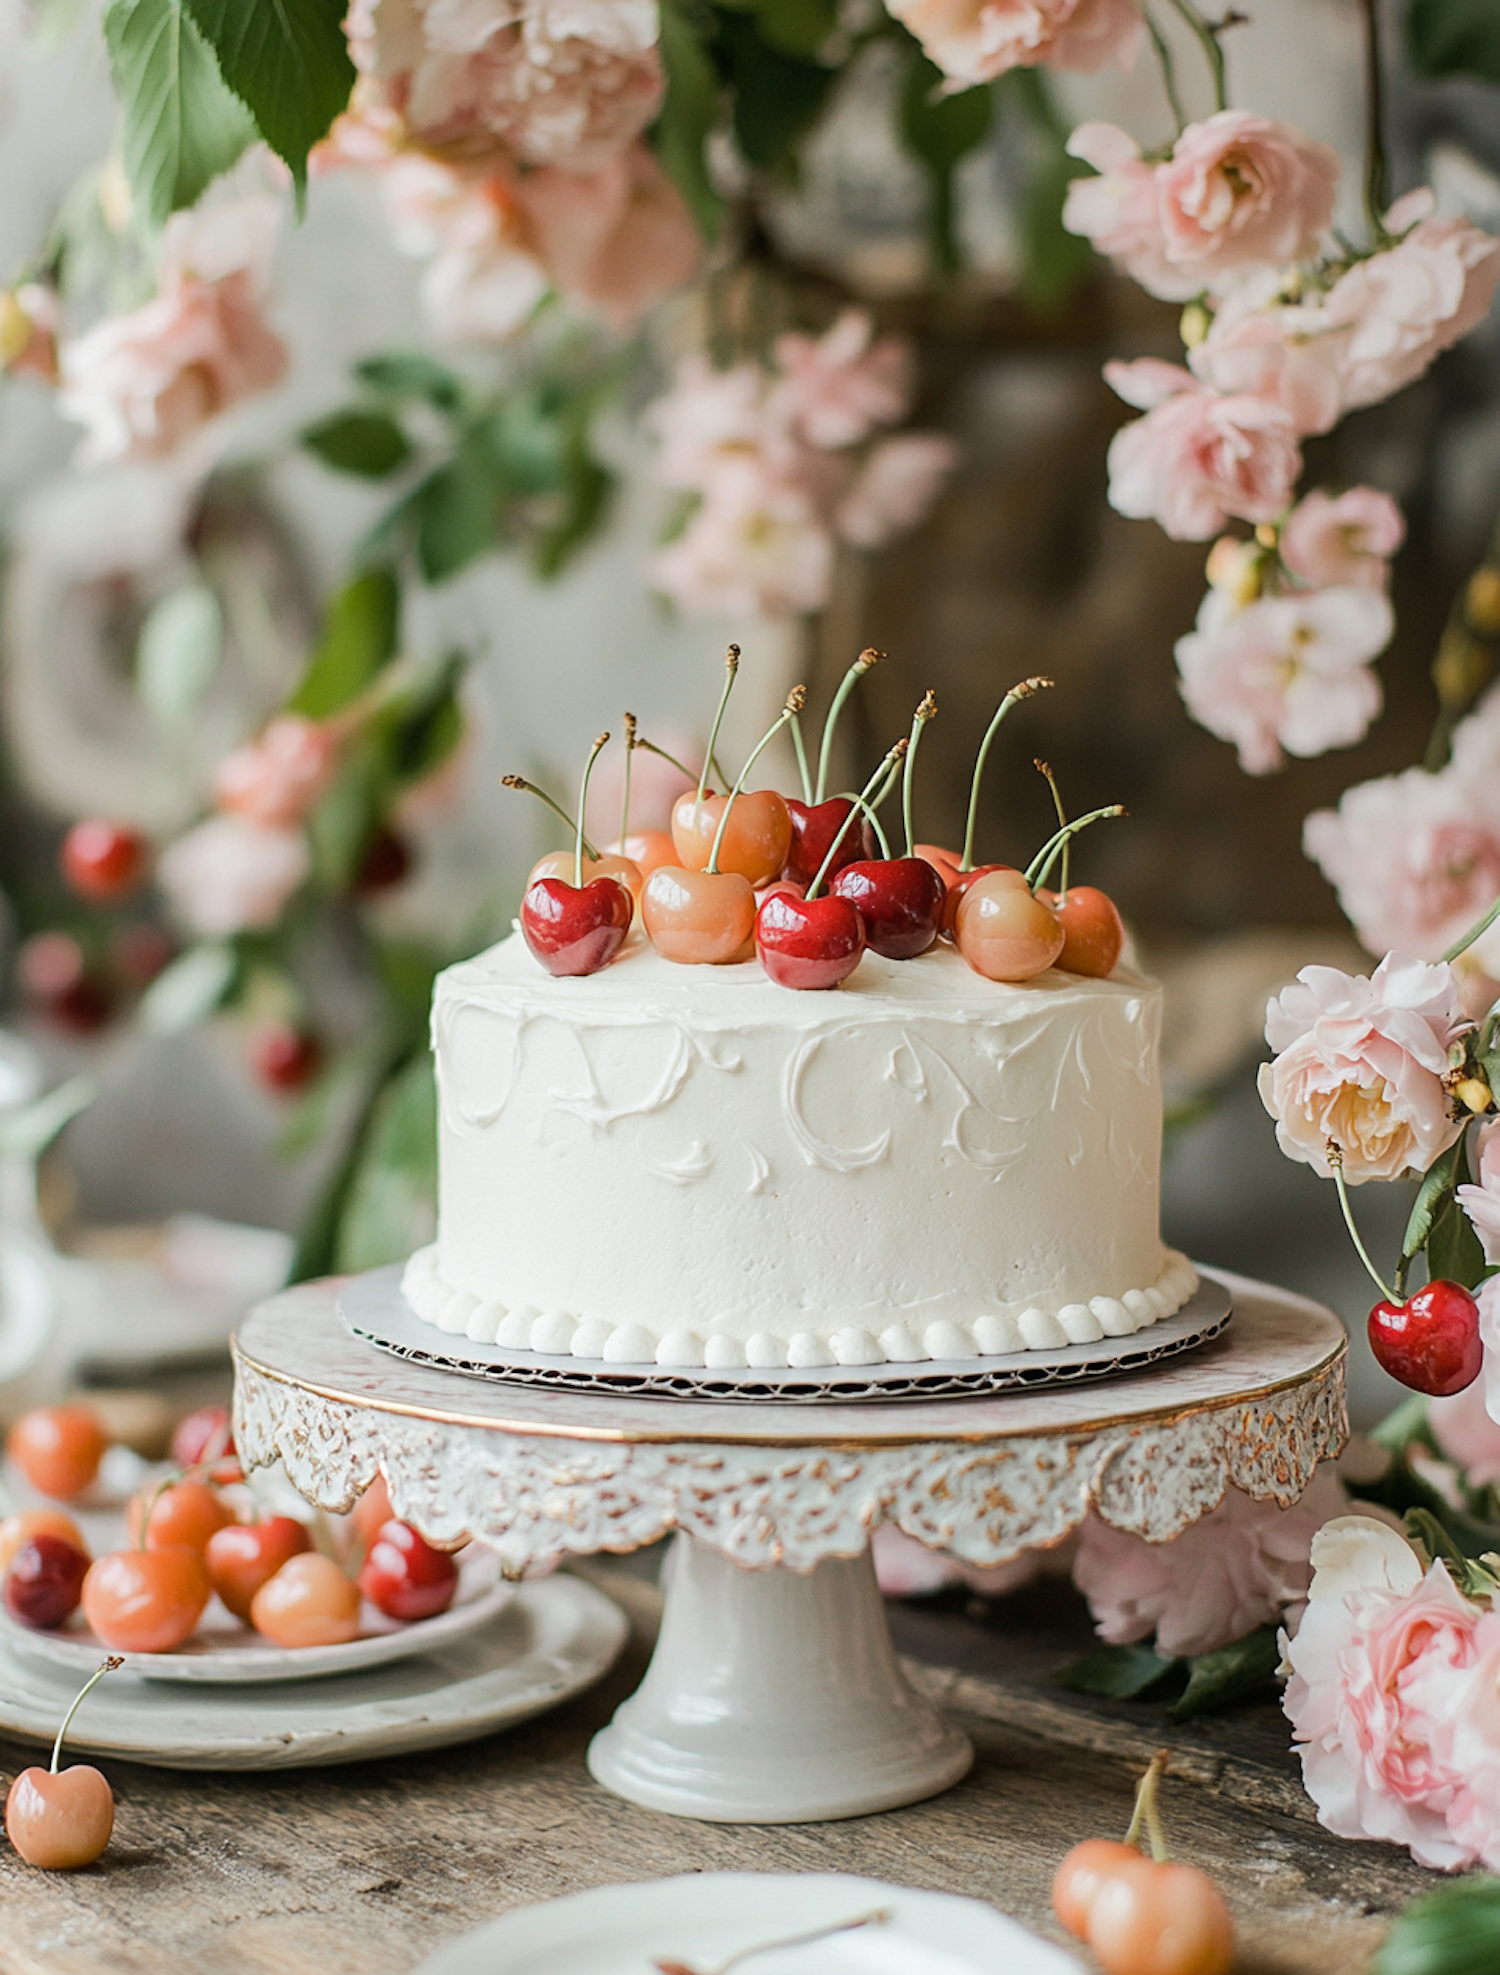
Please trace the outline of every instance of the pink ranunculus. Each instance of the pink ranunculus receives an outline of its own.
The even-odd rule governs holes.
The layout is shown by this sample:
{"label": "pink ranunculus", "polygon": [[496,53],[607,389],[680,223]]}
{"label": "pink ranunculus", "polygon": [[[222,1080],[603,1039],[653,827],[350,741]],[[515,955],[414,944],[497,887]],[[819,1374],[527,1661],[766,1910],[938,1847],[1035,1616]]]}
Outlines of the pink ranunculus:
{"label": "pink ranunculus", "polygon": [[871,449],[834,513],[834,526],[841,539],[860,549],[873,549],[921,522],[956,464],[959,449],[952,440],[935,434],[911,433],[882,440]]}
{"label": "pink ranunculus", "polygon": [[590,174],[546,168],[524,174],[514,185],[514,198],[524,218],[529,240],[562,295],[596,309],[614,328],[629,328],[654,304],[692,279],[701,258],[702,238],[678,191],[646,145],[638,143],[616,153]]}
{"label": "pink ranunculus", "polygon": [[[1500,1262],[1500,1120],[1488,1122],[1479,1133],[1478,1183],[1461,1185],[1457,1190],[1457,1197],[1481,1242],[1487,1263]],[[1496,1441],[1500,1453],[1500,1439]]]}
{"label": "pink ranunculus", "polygon": [[1304,823],[1303,848],[1337,890],[1340,904],[1364,947],[1377,955],[1393,948],[1436,960],[1500,895],[1500,805],[1485,806],[1454,764],[1437,775],[1416,768],[1349,788],[1336,809],[1313,812]]}
{"label": "pink ranunculus", "polygon": [[920,41],[924,52],[955,87],[975,87],[1015,68],[1045,65],[1090,74],[1114,60],[1128,67],[1133,63],[1144,33],[1140,0],[887,0],[888,9]]}
{"label": "pink ranunculus", "polygon": [[1192,1656],[1216,1649],[1263,1625],[1300,1615],[1311,1579],[1310,1549],[1318,1527],[1349,1509],[1348,1497],[1331,1463],[1320,1467],[1300,1500],[1287,1510],[1229,1487],[1221,1504],[1169,1542],[1154,1544],[1091,1515],[1081,1528],[1074,1579],[1087,1598],[1099,1635],[1110,1644],[1127,1644],[1155,1635],[1156,1650],[1166,1656]]}
{"label": "pink ranunculus", "polygon": [[281,210],[278,199],[256,195],[173,216],[164,231],[158,293],[154,299],[126,315],[108,317],[62,349],[60,410],[88,428],[83,453],[89,462],[171,454],[232,405],[279,382],[287,367],[287,349],[266,322],[263,310],[265,282]]}
{"label": "pink ranunculus", "polygon": [[805,489],[753,460],[740,461],[741,470],[715,478],[681,535],[656,552],[650,565],[651,581],[686,614],[777,620],[814,612],[826,603],[832,582],[834,545]]}
{"label": "pink ranunculus", "polygon": [[1350,976],[1332,967],[1310,966],[1268,1003],[1265,1033],[1275,1059],[1259,1069],[1258,1088],[1284,1154],[1331,1178],[1327,1154],[1330,1140],[1342,1149],[1344,1175],[1351,1185],[1425,1171],[1463,1130],[1451,1116],[1443,1083],[1448,1043],[1460,1016],[1458,985],[1449,966],[1427,964],[1393,952],[1382,960],[1372,977]]}
{"label": "pink ranunculus", "polygon": [[1194,375],[1220,393],[1260,396],[1284,409],[1300,437],[1330,431],[1343,412],[1342,360],[1349,332],[1331,328],[1320,308],[1264,298],[1255,282],[1248,282],[1221,302],[1205,338],[1189,350],[1188,361]]}
{"label": "pink ranunculus", "polygon": [[[1494,1371],[1487,1357],[1485,1372],[1461,1393],[1430,1399],[1427,1410],[1428,1424],[1442,1454],[1462,1470],[1469,1487],[1478,1489],[1500,1482],[1500,1424],[1491,1417],[1485,1402],[1486,1389]],[[1487,1194],[1489,1227],[1481,1228],[1472,1208],[1468,1208],[1485,1245],[1488,1260],[1500,1220],[1496,1192]],[[1464,1188],[1459,1195],[1476,1190]]]}
{"label": "pink ranunculus", "polygon": [[215,777],[214,794],[219,807],[267,827],[299,824],[330,783],[337,766],[337,745],[326,727],[297,714],[284,714],[272,720],[257,739],[235,750],[222,761]]}
{"label": "pink ranunculus", "polygon": [[1180,693],[1193,719],[1237,748],[1241,767],[1254,775],[1282,767],[1286,753],[1305,759],[1359,741],[1381,708],[1381,690],[1370,663],[1390,640],[1393,615],[1384,594],[1362,589],[1336,588],[1321,591],[1262,597],[1239,608],[1225,591],[1211,588],[1199,610],[1196,628],[1176,643]]}
{"label": "pink ranunculus", "polygon": [[1424,217],[1397,245],[1355,263],[1327,293],[1323,309],[1329,324],[1350,331],[1342,363],[1344,409],[1380,402],[1422,375],[1438,354],[1469,334],[1488,313],[1500,278],[1500,240],[1462,219],[1441,219]]}
{"label": "pink ranunculus", "polygon": [[864,310],[846,310],[820,338],[794,332],[777,338],[775,353],[780,376],[770,390],[766,415],[807,445],[829,450],[844,449],[865,440],[877,426],[898,424],[909,409],[912,387],[910,346],[900,337],[875,337],[873,321]]}
{"label": "pink ranunculus", "polygon": [[1441,1562],[1426,1570],[1404,1537],[1367,1517],[1349,1516],[1328,1523],[1313,1541],[1310,1599],[1295,1638],[1282,1646],[1289,1679],[1283,1701],[1302,1759],[1304,1782],[1325,1827],[1342,1836],[1406,1844],[1421,1863],[1448,1870],[1470,1863],[1476,1851],[1453,1835],[1448,1820],[1465,1780],[1455,1761],[1451,1728],[1470,1691],[1470,1670],[1478,1657],[1479,1608],[1463,1597]]}
{"label": "pink ranunculus", "polygon": [[1299,262],[1315,254],[1330,223],[1340,171],[1338,152],[1285,123],[1232,108],[1186,127],[1177,138],[1170,158],[1158,169],[1157,187],[1166,258],[1173,266],[1197,276],[1201,287],[1218,292],[1234,286],[1247,270]]}
{"label": "pink ranunculus", "polygon": [[311,857],[302,832],[284,827],[267,827],[235,814],[217,814],[171,844],[160,858],[157,877],[177,917],[196,935],[222,936],[271,926],[311,870]]}
{"label": "pink ranunculus", "polygon": [[1303,497],[1283,523],[1279,543],[1282,560],[1294,576],[1311,587],[1354,585],[1377,589],[1386,588],[1389,560],[1400,548],[1405,536],[1405,524],[1399,507],[1387,493],[1359,485],[1336,497],[1317,489]]}
{"label": "pink ranunculus", "polygon": [[1155,519],[1172,539],[1203,540],[1215,535],[1230,516],[1258,523],[1275,520],[1288,504],[1302,466],[1294,424],[1286,412],[1269,400],[1249,395],[1222,396],[1200,384],[1187,370],[1151,359],[1105,365],[1105,378],[1128,403],[1149,407],[1146,416],[1123,427],[1112,440],[1108,455],[1110,504],[1129,518]]}

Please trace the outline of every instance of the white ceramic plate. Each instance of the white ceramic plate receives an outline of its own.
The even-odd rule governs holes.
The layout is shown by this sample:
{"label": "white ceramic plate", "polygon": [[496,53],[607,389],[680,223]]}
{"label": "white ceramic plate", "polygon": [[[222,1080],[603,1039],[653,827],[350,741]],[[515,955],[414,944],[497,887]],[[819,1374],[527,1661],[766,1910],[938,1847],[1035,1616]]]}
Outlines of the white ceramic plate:
{"label": "white ceramic plate", "polygon": [[[96,1686],[75,1717],[66,1744],[74,1759],[107,1757],[178,1769],[245,1770],[342,1763],[471,1741],[542,1713],[594,1684],[612,1666],[628,1635],[626,1617],[607,1596],[576,1578],[561,1574],[519,1586],[503,1611],[484,1629],[398,1663],[327,1678],[260,1688],[163,1687],[114,1674]],[[0,1731],[49,1744],[78,1686],[76,1673],[15,1655],[7,1637],[0,1640]]]}
{"label": "white ceramic plate", "polygon": [[688,1875],[645,1883],[606,1887],[513,1912],[445,1946],[421,1964],[415,1975],[655,1975],[654,1959],[674,1959],[707,1971],[744,1948],[885,1909],[891,1920],[746,1960],[743,1975],[998,1975],[1083,1975],[1077,1960],[980,1901],[910,1889],[852,1875],[735,1873]]}
{"label": "white ceramic plate", "polygon": [[[347,1643],[290,1649],[277,1646],[234,1618],[215,1596],[191,1639],[178,1651],[163,1654],[127,1653],[123,1670],[150,1681],[225,1684],[284,1682],[342,1674],[389,1663],[439,1648],[491,1622],[511,1599],[515,1588],[500,1579],[498,1557],[478,1544],[471,1544],[461,1557],[459,1586],[449,1610],[428,1619],[404,1624],[386,1617],[366,1601],[361,1606],[362,1635]],[[35,1631],[21,1625],[0,1604],[0,1637],[11,1654],[82,1676],[92,1673],[108,1650],[86,1626],[81,1610],[59,1631]]]}

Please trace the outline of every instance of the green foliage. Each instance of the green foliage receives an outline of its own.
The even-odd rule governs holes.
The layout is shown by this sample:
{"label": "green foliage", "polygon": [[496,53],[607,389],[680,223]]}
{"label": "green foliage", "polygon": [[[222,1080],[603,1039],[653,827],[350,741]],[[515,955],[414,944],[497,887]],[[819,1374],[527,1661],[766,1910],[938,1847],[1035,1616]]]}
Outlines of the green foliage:
{"label": "green foliage", "polygon": [[1495,0],[1411,0],[1407,21],[1407,36],[1412,65],[1418,74],[1430,77],[1465,75],[1500,84],[1500,7]]}
{"label": "green foliage", "polygon": [[355,365],[355,376],[375,394],[399,402],[425,401],[444,413],[456,412],[464,402],[464,382],[454,371],[423,352],[397,352],[380,354]]}
{"label": "green foliage", "polygon": [[795,176],[795,152],[821,114],[839,71],[780,51],[762,38],[756,21],[742,13],[720,9],[717,43],[718,57],[733,91],[733,128],[738,148],[752,168],[788,179]]}
{"label": "green foliage", "polygon": [[1463,1136],[1438,1158],[1424,1176],[1413,1205],[1403,1241],[1402,1261],[1414,1259],[1426,1245],[1435,1222],[1452,1202],[1456,1186],[1468,1178]]}
{"label": "green foliage", "polygon": [[337,1270],[355,1272],[402,1260],[431,1236],[435,1223],[437,1168],[437,1097],[432,1059],[425,1049],[388,1080],[374,1108],[349,1186],[337,1233],[334,1261]]}
{"label": "green foliage", "polygon": [[1372,1965],[1369,1975],[1493,1975],[1500,1966],[1500,1878],[1474,1877],[1453,1881],[1413,1902],[1395,1920]]}
{"label": "green foliage", "polygon": [[135,682],[138,695],[150,712],[163,723],[179,722],[199,702],[218,669],[223,649],[223,616],[215,593],[201,582],[192,582],[164,595],[151,607],[142,625],[136,648]]}
{"label": "green foliage", "polygon": [[1180,1667],[1180,1660],[1161,1656],[1144,1644],[1115,1646],[1101,1645],[1055,1675],[1058,1683],[1071,1691],[1120,1699],[1134,1699],[1144,1696]]}
{"label": "green foliage", "polygon": [[182,1033],[204,1021],[229,999],[240,973],[239,956],[228,941],[204,941],[186,948],[153,980],[143,996],[137,1014],[146,1032],[168,1036]]}
{"label": "green foliage", "polygon": [[956,270],[961,258],[955,229],[954,174],[958,163],[984,142],[992,124],[994,101],[990,88],[978,87],[953,94],[942,94],[943,74],[913,42],[900,96],[899,127],[906,146],[928,171],[931,181],[930,226],[934,257],[944,270]]}
{"label": "green foliage", "polygon": [[334,470],[362,478],[377,479],[386,477],[405,464],[411,454],[411,446],[401,425],[386,412],[354,408],[331,414],[302,433],[300,444]]}
{"label": "green foliage", "polygon": [[334,598],[327,611],[322,639],[298,688],[289,702],[289,709],[312,719],[323,719],[345,707],[363,691],[394,656],[400,639],[400,589],[395,577],[388,569],[376,568],[356,576]]}
{"label": "green foliage", "polygon": [[1469,1289],[1476,1288],[1493,1271],[1487,1266],[1482,1246],[1465,1212],[1454,1197],[1435,1219],[1427,1244],[1427,1255],[1431,1277],[1451,1280]]}
{"label": "green foliage", "polygon": [[410,498],[409,512],[414,523],[417,560],[424,579],[430,583],[441,583],[490,551],[502,537],[501,520],[502,486],[482,433],[472,433],[463,439],[449,460],[428,475]]}
{"label": "green foliage", "polygon": [[1003,78],[1002,90],[1030,121],[1034,151],[1030,171],[1017,216],[1021,250],[1021,286],[1024,299],[1038,314],[1051,315],[1060,310],[1091,271],[1094,253],[1089,241],[1064,229],[1061,215],[1069,184],[1080,175],[1080,166],[1064,150],[1069,128],[1059,114],[1046,79],[1038,69],[1016,69]]}
{"label": "green foliage", "polygon": [[811,59],[817,56],[839,25],[837,0],[718,0],[724,10],[752,14],[759,37],[773,50],[796,58]]}
{"label": "green foliage", "polygon": [[98,1094],[98,1087],[92,1080],[78,1075],[29,1103],[0,1111],[0,1157],[29,1160],[37,1158],[69,1122],[92,1104]]}
{"label": "green foliage", "polygon": [[1180,1721],[1202,1713],[1219,1710],[1260,1693],[1274,1682],[1280,1658],[1276,1627],[1266,1625],[1214,1651],[1187,1660],[1189,1675],[1185,1692],[1168,1710],[1173,1720]]}
{"label": "green foliage", "polygon": [[666,96],[652,136],[659,161],[681,193],[702,232],[710,239],[717,235],[724,205],[710,181],[705,154],[706,141],[718,115],[721,79],[708,48],[714,32],[714,18],[703,0],[661,0],[659,45],[666,79]]}
{"label": "green foliage", "polygon": [[255,125],[243,105],[227,87],[214,54],[180,0],[109,0],[102,25],[123,116],[122,155],[134,198],[150,224],[160,227],[174,210],[191,206],[213,179],[233,165],[256,136]]}
{"label": "green foliage", "polygon": [[346,0],[185,0],[199,31],[216,52],[224,80],[251,112],[264,139],[291,169],[300,197],[305,189],[308,152],[347,105],[356,78],[343,30]]}
{"label": "green foliage", "polygon": [[1413,1391],[1368,1433],[1367,1437],[1391,1453],[1398,1454],[1414,1442],[1432,1452],[1437,1451],[1428,1420],[1428,1400],[1426,1395]]}

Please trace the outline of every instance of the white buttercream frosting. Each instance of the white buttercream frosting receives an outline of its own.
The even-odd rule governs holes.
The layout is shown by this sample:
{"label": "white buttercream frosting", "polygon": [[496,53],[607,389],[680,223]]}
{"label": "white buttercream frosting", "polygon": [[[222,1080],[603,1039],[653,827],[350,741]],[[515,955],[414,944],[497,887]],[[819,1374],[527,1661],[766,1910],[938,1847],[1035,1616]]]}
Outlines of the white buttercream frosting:
{"label": "white buttercream frosting", "polygon": [[437,1328],[509,1350],[658,1366],[793,1368],[978,1357],[1128,1336],[1180,1308],[1197,1286],[1191,1265],[1161,1244],[1158,1227],[1160,989],[1122,968],[1107,982],[1052,972],[1019,987],[986,982],[946,946],[903,964],[869,954],[839,991],[800,993],[776,987],[755,962],[723,968],[676,967],[635,936],[614,966],[585,979],[550,978],[516,937],[439,977],[432,1016],[440,1095],[439,1239],[410,1259],[402,1285],[414,1311]]}

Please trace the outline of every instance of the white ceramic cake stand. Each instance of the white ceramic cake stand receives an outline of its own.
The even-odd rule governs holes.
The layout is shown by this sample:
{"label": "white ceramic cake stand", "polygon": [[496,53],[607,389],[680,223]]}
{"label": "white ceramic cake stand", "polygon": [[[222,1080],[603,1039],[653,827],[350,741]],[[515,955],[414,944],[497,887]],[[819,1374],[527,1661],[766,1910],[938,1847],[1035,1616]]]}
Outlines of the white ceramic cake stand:
{"label": "white ceramic cake stand", "polygon": [[797,1405],[611,1397],[504,1385],[398,1361],[348,1333],[337,1317],[338,1282],[305,1284],[259,1306],[236,1338],[235,1443],[250,1466],[282,1461],[295,1487],[327,1510],[346,1511],[381,1470],[398,1513],[434,1539],[474,1535],[495,1546],[509,1572],[567,1554],[633,1550],[677,1529],[659,1641],[643,1684],[590,1746],[589,1768],[606,1787],[649,1808],[716,1821],[791,1822],[849,1816],[916,1801],[958,1781],[973,1759],[967,1739],[907,1686],[895,1658],[867,1544],[883,1520],[932,1547],[983,1567],[1064,1538],[1092,1508],[1114,1525],[1163,1542],[1216,1505],[1229,1485],[1288,1505],[1345,1438],[1343,1327],[1316,1303],[1226,1276],[1236,1310],[1229,1330],[1191,1355],[1095,1385],[922,1403]]}

